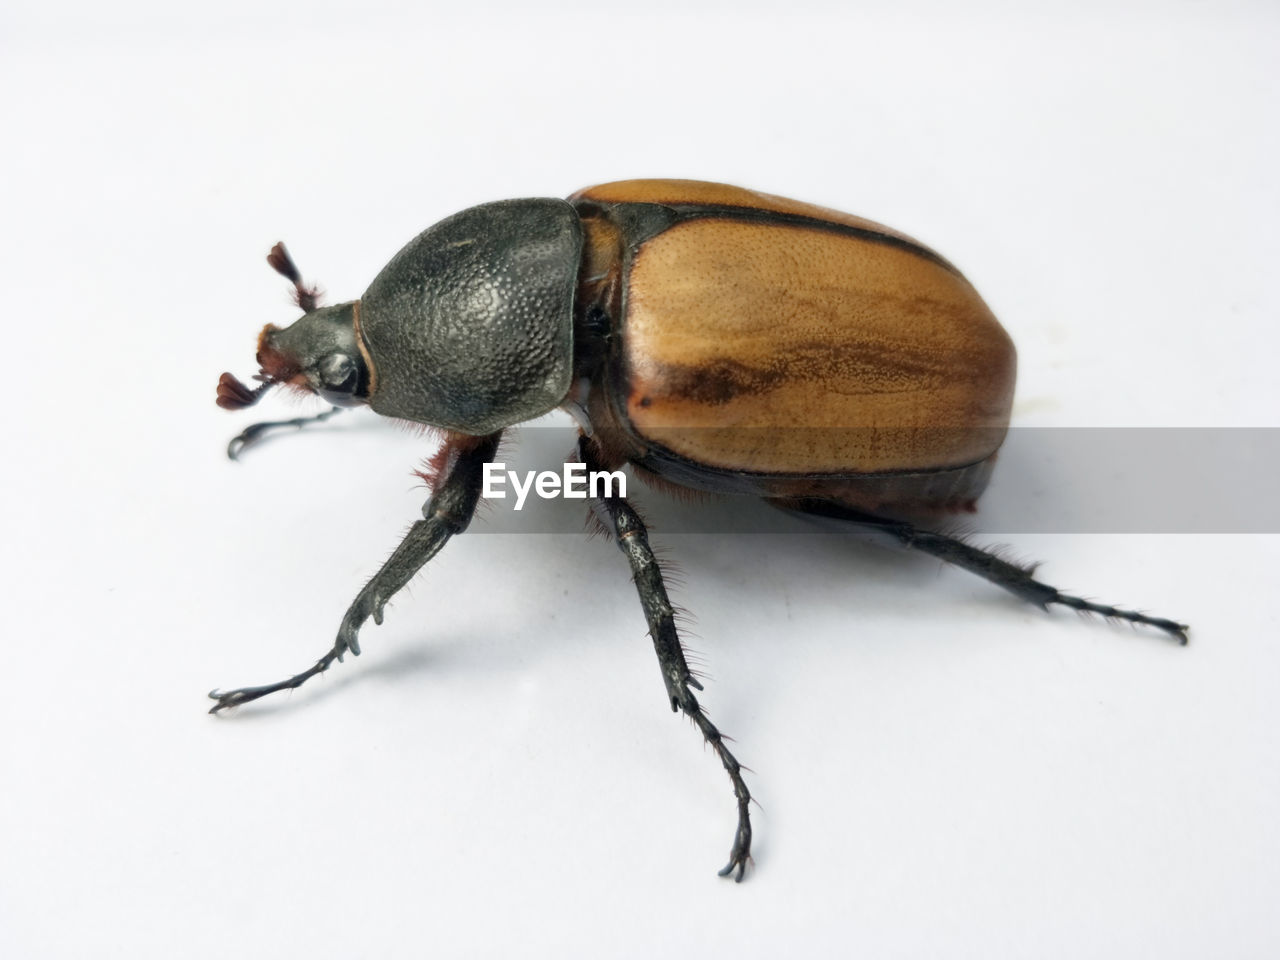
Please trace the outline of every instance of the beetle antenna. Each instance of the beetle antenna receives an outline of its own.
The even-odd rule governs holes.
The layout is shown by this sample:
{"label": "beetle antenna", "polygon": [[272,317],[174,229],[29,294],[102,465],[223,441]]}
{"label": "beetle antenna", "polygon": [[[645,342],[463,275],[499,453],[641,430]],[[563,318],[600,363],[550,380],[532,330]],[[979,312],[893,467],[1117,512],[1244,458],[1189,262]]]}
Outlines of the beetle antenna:
{"label": "beetle antenna", "polygon": [[243,409],[256,403],[276,381],[260,376],[256,378],[263,381],[257,388],[250,388],[229,372],[224,372],[219,379],[217,387],[217,405],[225,409],[232,410]]}
{"label": "beetle antenna", "polygon": [[304,284],[299,270],[282,242],[278,242],[271,248],[266,261],[278,272],[294,284],[294,298],[298,305],[306,314],[314,311],[318,304],[320,292],[317,286]]}

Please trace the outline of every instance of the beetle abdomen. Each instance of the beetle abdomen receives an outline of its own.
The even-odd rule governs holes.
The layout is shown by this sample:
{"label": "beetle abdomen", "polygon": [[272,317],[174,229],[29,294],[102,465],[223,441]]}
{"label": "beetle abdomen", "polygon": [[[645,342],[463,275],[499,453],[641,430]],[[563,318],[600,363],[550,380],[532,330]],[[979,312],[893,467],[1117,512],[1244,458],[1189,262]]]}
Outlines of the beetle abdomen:
{"label": "beetle abdomen", "polygon": [[399,252],[373,282],[359,303],[358,328],[371,370],[370,403],[376,412],[476,435],[486,434],[558,407],[568,392],[572,377],[573,305],[583,237],[581,223],[571,204],[555,198],[499,201],[467,209],[427,229]]}
{"label": "beetle abdomen", "polygon": [[675,212],[669,226],[633,245],[627,259],[616,402],[637,436],[691,463],[726,471],[800,477],[948,471],[984,461],[998,449],[1008,423],[1015,369],[1013,344],[977,294],[952,265],[909,238],[862,219],[722,185],[642,180],[584,190],[577,198],[603,204],[622,203],[607,215],[623,218],[634,198],[658,202]]}

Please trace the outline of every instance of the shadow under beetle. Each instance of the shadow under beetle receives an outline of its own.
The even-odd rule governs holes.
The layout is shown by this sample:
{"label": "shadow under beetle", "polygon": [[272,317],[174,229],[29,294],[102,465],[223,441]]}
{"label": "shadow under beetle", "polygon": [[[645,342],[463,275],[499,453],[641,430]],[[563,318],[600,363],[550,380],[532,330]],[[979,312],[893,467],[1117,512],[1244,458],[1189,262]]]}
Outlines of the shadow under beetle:
{"label": "shadow under beetle", "polygon": [[[369,617],[381,624],[385,605],[453,535],[466,530],[480,497],[483,467],[493,459],[503,429],[562,407],[573,414],[581,427],[576,456],[592,472],[629,464],[636,476],[659,485],[762,497],[781,507],[837,518],[886,533],[904,544],[971,571],[1042,609],[1055,604],[1157,628],[1185,644],[1186,625],[1069,596],[1032,578],[1032,570],[917,524],[922,518],[974,508],[1008,427],[1016,364],[1012,342],[973,288],[947,260],[912,239],[878,224],[828,209],[726,185],[676,180],[638,180],[600,185],[561,199],[504,200],[467,209],[427,229],[396,255],[359,300],[321,308],[280,244],[267,259],[293,283],[304,316],[287,328],[265,327],[258,342],[259,385],[252,389],[225,372],[218,383],[219,406],[247,408],[275,384],[312,392],[339,406],[366,404],[379,414],[443,429],[446,438],[426,475],[434,493],[398,548],[350,604],[332,649],[309,669],[279,683],[212,693],[214,713],[305,682],[359,648],[358,632]],[[591,507],[629,561],[672,709],[691,717],[728,772],[737,802],[737,825],[724,875],[743,878],[751,847],[750,796],[738,762],[692,692],[703,688],[687,664],[661,574],[641,519],[625,498],[604,494]],[[231,442],[231,457],[265,430],[306,420],[252,426]]]}

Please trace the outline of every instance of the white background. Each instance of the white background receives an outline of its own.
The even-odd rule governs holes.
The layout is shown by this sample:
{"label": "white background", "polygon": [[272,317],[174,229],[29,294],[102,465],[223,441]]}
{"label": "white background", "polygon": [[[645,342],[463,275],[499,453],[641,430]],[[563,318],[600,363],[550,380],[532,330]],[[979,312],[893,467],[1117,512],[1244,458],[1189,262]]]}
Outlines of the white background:
{"label": "white background", "polygon": [[[1051,583],[1190,621],[1193,644],[1022,607],[988,584],[927,559],[825,536],[657,536],[685,574],[674,598],[696,616],[688,639],[711,675],[703,701],[754,772],[756,865],[743,885],[717,880],[734,826],[729,783],[688,722],[670,714],[624,561],[610,544],[578,537],[470,533],[452,543],[364,641],[366,653],[298,692],[211,719],[205,690],[278,679],[327,650],[342,611],[422,505],[410,471],[430,447],[365,415],[270,444],[233,466],[222,445],[254,416],[217,410],[212,388],[223,369],[250,376],[256,331],[296,314],[262,257],[279,238],[336,300],[355,297],[403,242],[445,214],[494,198],[564,194],[600,180],[663,175],[728,181],[856,212],[917,235],[963,268],[1019,343],[1018,425],[1277,427],[1277,10],[1273,4],[938,5],[651,4],[459,7],[221,2],[216,13],[126,1],[77,9],[9,0],[0,23],[0,253],[7,338],[3,519],[4,683],[0,709],[0,950],[7,957],[823,956],[1276,956],[1280,882],[1280,653],[1273,593],[1279,552],[1276,536],[1002,536]],[[999,474],[989,498],[1029,480]],[[1180,464],[1150,463],[1153,485]]]}

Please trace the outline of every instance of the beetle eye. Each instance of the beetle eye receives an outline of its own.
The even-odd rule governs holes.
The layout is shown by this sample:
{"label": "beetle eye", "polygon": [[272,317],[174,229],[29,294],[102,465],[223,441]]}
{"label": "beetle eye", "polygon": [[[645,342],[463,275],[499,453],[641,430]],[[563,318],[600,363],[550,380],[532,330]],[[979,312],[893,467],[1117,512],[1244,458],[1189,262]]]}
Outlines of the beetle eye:
{"label": "beetle eye", "polygon": [[356,392],[359,376],[358,367],[351,357],[344,354],[337,353],[324,356],[316,366],[319,380],[318,391],[332,402],[350,398]]}

